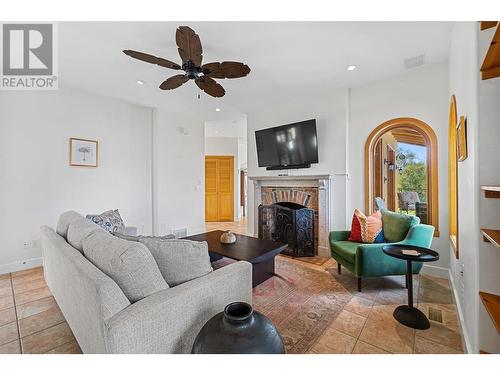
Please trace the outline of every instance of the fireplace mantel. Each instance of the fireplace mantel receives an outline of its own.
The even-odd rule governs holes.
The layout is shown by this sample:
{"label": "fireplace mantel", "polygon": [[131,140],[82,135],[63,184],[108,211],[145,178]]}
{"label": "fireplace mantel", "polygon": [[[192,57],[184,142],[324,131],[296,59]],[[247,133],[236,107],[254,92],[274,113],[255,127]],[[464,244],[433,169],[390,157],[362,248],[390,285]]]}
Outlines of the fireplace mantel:
{"label": "fireplace mantel", "polygon": [[268,175],[266,176],[250,176],[249,179],[253,182],[254,188],[254,205],[253,209],[254,215],[254,235],[257,236],[258,224],[258,208],[262,201],[262,188],[274,187],[280,189],[292,188],[295,190],[302,188],[318,188],[318,256],[326,257],[330,257],[330,253],[328,237],[331,226],[331,195],[332,175],[300,175],[272,176]]}
{"label": "fireplace mantel", "polygon": [[331,179],[333,175],[294,175],[272,176],[268,175],[266,176],[253,176],[247,177],[251,180],[263,181],[272,180],[320,180]]}

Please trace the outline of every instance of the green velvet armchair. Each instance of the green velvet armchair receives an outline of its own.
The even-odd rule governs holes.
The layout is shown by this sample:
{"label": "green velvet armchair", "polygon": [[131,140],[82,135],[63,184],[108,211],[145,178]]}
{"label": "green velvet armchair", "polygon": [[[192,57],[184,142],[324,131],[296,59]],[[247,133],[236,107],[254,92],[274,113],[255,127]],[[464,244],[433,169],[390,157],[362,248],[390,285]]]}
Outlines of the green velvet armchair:
{"label": "green velvet armchair", "polygon": [[[381,243],[367,244],[349,241],[350,231],[332,231],[329,235],[331,254],[338,264],[338,273],[341,274],[341,265],[353,273],[358,279],[358,290],[361,291],[362,277],[377,277],[393,275],[406,275],[406,261],[397,259],[384,254],[382,248],[390,243]],[[434,232],[434,227],[429,225],[420,224],[416,224],[409,229],[405,239],[395,243],[413,245],[428,248],[431,246]],[[413,262],[413,273],[418,274],[422,267],[422,263]]]}

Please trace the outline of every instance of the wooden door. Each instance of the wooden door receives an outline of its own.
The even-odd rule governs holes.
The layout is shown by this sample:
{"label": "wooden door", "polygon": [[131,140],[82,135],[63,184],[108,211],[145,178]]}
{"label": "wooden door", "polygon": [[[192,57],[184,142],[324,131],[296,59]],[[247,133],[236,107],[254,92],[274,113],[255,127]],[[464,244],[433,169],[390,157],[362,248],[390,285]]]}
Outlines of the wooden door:
{"label": "wooden door", "polygon": [[205,221],[234,221],[234,156],[205,156]]}
{"label": "wooden door", "polygon": [[218,205],[217,182],[217,160],[210,158],[206,157],[205,162],[205,221],[218,221]]}
{"label": "wooden door", "polygon": [[387,199],[384,196],[383,187],[384,183],[383,178],[383,169],[384,165],[383,161],[382,142],[381,138],[377,143],[375,147],[374,162],[374,197],[379,197],[383,199]]}
{"label": "wooden door", "polygon": [[391,211],[396,211],[396,154],[395,150],[388,145],[387,148],[387,158],[390,163],[392,163],[388,165],[387,177],[388,175],[387,194],[387,209]]}

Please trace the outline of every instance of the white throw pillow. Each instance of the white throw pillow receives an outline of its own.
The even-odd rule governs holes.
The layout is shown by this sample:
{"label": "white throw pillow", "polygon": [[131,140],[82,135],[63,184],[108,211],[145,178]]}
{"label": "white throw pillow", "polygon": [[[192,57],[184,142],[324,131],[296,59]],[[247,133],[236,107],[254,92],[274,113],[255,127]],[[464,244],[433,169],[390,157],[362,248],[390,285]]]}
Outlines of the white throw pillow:
{"label": "white throw pillow", "polygon": [[149,249],[155,260],[165,281],[171,286],[178,285],[193,279],[198,278],[212,272],[212,268],[208,251],[208,246],[206,242],[200,242],[178,239],[165,239],[150,237],[139,237],[139,242],[143,243]]}
{"label": "white throw pillow", "polygon": [[82,217],[70,223],[67,233],[67,242],[73,247],[79,251],[83,253],[83,240],[92,234],[96,232],[100,232],[109,235],[106,231],[99,226],[89,220]]}

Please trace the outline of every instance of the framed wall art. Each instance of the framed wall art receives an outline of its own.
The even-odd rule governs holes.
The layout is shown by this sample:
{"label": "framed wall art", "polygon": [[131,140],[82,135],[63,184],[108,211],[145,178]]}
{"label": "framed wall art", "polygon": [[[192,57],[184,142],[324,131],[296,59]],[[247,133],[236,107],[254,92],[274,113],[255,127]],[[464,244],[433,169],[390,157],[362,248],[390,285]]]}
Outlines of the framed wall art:
{"label": "framed wall art", "polygon": [[69,143],[70,160],[69,162],[70,166],[91,167],[98,167],[98,141],[94,140],[83,139],[77,138],[70,138]]}
{"label": "framed wall art", "polygon": [[457,125],[457,151],[458,161],[464,161],[467,157],[467,118],[464,116],[460,116],[460,120]]}

